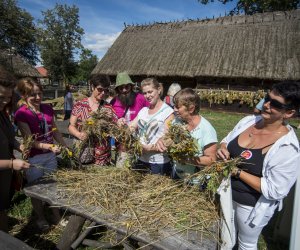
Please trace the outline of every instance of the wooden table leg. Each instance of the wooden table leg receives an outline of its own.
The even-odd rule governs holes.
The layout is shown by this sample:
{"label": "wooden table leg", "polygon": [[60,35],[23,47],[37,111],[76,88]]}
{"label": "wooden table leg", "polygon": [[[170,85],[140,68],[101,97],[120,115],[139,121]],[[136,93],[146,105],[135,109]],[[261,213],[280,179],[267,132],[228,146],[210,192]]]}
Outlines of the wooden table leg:
{"label": "wooden table leg", "polygon": [[83,226],[86,219],[80,216],[76,215],[72,215],[71,217],[70,215],[69,221],[63,233],[61,238],[56,247],[60,250],[67,250],[71,249],[71,246],[72,244],[76,239],[81,231]]}

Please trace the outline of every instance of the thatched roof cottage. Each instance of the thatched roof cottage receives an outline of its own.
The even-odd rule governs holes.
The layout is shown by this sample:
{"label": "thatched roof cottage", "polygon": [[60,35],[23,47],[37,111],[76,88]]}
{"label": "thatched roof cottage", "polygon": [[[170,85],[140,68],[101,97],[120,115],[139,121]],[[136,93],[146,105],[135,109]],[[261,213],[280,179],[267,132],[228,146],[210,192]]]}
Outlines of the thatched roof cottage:
{"label": "thatched roof cottage", "polygon": [[133,76],[134,80],[139,81],[147,76],[156,76],[159,80],[167,85],[173,82],[179,82],[186,86],[194,87],[229,86],[233,88],[260,88],[274,81],[287,79],[300,80],[300,10],[259,14],[249,16],[229,16],[211,19],[163,23],[156,23],[148,25],[131,25],[126,27],[93,71],[92,74],[109,74],[113,82],[117,72],[126,71]]}
{"label": "thatched roof cottage", "polygon": [[42,77],[40,73],[38,72],[36,68],[27,61],[20,55],[9,50],[4,49],[0,49],[0,63],[2,63],[5,67],[5,65],[12,70],[17,78],[28,77],[38,78]]}

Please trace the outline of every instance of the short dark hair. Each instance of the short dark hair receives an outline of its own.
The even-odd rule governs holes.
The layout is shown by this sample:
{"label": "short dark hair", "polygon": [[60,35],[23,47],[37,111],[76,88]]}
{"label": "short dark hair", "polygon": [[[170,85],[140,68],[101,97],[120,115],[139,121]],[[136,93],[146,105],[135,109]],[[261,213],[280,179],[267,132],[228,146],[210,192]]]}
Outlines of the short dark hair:
{"label": "short dark hair", "polygon": [[98,75],[92,75],[90,78],[90,83],[95,89],[98,86],[105,87],[103,88],[108,88],[110,85],[110,81],[108,76],[106,75],[102,75],[96,74]]}
{"label": "short dark hair", "polygon": [[192,89],[190,88],[184,88],[176,93],[174,97],[174,103],[177,108],[177,105],[182,106],[182,105],[187,107],[188,108],[192,105],[196,106],[195,107],[193,114],[193,115],[197,115],[200,111],[200,103],[201,103],[199,95]]}
{"label": "short dark hair", "polygon": [[282,81],[272,86],[272,90],[277,93],[284,98],[284,99],[286,103],[287,104],[298,111],[299,110],[300,102],[300,82],[286,81]]}

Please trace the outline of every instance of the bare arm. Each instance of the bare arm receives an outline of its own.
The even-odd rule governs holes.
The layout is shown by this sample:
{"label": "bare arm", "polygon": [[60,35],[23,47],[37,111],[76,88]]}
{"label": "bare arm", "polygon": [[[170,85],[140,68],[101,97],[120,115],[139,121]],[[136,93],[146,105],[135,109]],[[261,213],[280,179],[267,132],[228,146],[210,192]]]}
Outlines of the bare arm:
{"label": "bare arm", "polygon": [[[57,148],[52,144],[36,141],[35,141],[33,145],[34,148],[45,150],[49,150],[55,152],[56,154]],[[23,138],[25,138],[32,135],[31,131],[27,123],[22,122],[18,122],[18,126],[21,132]]]}
{"label": "bare arm", "polygon": [[0,169],[12,169],[17,170],[26,169],[30,167],[30,164],[22,160],[18,159],[12,159],[8,160],[0,160]]}
{"label": "bare arm", "polygon": [[86,133],[82,132],[80,132],[77,128],[76,123],[77,125],[77,117],[73,115],[71,115],[70,120],[70,124],[68,128],[70,134],[81,140],[84,140],[86,137],[87,136]]}
{"label": "bare arm", "polygon": [[[240,179],[247,184],[257,191],[261,193],[261,178],[248,173],[242,170],[241,171],[239,176],[239,180]],[[221,143],[220,148],[217,152],[217,156],[218,158],[226,161],[227,160],[230,158],[230,154],[228,150],[227,149],[227,144],[225,143]],[[235,176],[237,171],[233,171],[231,176]]]}
{"label": "bare arm", "polygon": [[208,166],[212,164],[212,163],[216,161],[217,143],[210,143],[204,147],[203,154],[202,156],[198,157],[194,157],[192,158],[185,162],[187,163],[201,167],[202,166]]}
{"label": "bare arm", "polygon": [[[257,191],[261,193],[261,178],[253,175],[242,170],[241,171],[239,177],[240,181],[241,180],[250,186]],[[233,174],[232,172],[232,176],[235,176],[234,172]]]}

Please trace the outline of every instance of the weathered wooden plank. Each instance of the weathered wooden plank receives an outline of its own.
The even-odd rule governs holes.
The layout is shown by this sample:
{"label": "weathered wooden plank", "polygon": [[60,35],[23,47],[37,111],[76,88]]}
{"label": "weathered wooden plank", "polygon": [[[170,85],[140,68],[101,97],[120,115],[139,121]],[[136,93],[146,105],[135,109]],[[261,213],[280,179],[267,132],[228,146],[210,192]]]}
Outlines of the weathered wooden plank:
{"label": "weathered wooden plank", "polygon": [[87,236],[89,234],[96,224],[96,222],[91,222],[89,226],[87,227],[85,231],[81,233],[77,239],[72,243],[71,247],[72,249],[76,249],[79,245]]}
{"label": "weathered wooden plank", "polygon": [[2,231],[0,231],[0,249],[3,250],[14,250],[18,249],[19,250],[33,250],[33,248],[29,247],[27,244],[20,240]]}
{"label": "weathered wooden plank", "polygon": [[70,215],[69,221],[63,233],[61,238],[58,243],[56,247],[60,250],[67,250],[71,249],[71,244],[75,241],[79,234],[82,229],[83,226],[86,219],[83,217],[76,215],[72,215],[71,217]]}
{"label": "weathered wooden plank", "polygon": [[101,242],[93,240],[88,239],[84,239],[82,243],[83,245],[88,246],[95,248],[102,249],[106,249],[115,248],[115,246],[108,242]]}

